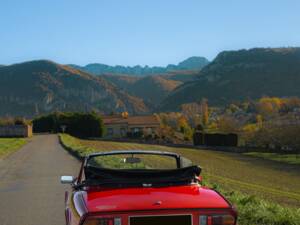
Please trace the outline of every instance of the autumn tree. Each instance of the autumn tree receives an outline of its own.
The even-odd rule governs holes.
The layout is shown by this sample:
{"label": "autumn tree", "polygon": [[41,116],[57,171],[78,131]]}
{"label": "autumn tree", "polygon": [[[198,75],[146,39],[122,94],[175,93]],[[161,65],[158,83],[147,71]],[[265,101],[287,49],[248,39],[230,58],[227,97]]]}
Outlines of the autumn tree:
{"label": "autumn tree", "polygon": [[282,100],[282,104],[281,111],[285,113],[291,112],[295,110],[296,109],[300,108],[300,98],[296,97],[292,97],[290,98],[286,98]]}
{"label": "autumn tree", "polygon": [[223,115],[218,119],[217,124],[218,130],[225,133],[234,133],[238,132],[241,128],[241,126],[239,122],[234,118],[230,116]]}
{"label": "autumn tree", "polygon": [[177,129],[177,124],[178,118],[182,115],[179,113],[172,112],[170,113],[163,113],[157,114],[157,118],[159,119],[161,125],[168,126],[169,126],[174,129]]}
{"label": "autumn tree", "polygon": [[228,111],[230,112],[228,113],[234,113],[240,110],[240,109],[237,105],[233,104],[230,104],[227,110]]}
{"label": "autumn tree", "polygon": [[281,108],[283,103],[281,99],[280,98],[276,98],[264,97],[260,99],[257,104],[257,110],[259,114],[261,114],[264,119],[269,119],[273,118],[277,116]]}
{"label": "autumn tree", "polygon": [[201,108],[201,104],[194,102],[195,103],[191,103],[183,104],[181,106],[181,111],[183,115],[187,118],[188,122],[192,127],[196,127],[197,125],[201,123],[200,116],[201,112],[202,112]]}
{"label": "autumn tree", "polygon": [[267,148],[273,151],[281,151],[285,150],[288,151],[293,150],[295,151],[300,149],[300,138],[298,134],[299,134],[300,130],[300,125],[298,124],[291,125],[289,124],[284,124],[279,126],[274,124],[268,124],[261,129],[260,128],[252,138],[251,143],[252,143],[257,147]]}
{"label": "autumn tree", "polygon": [[205,127],[207,127],[209,119],[209,117],[208,104],[207,99],[202,99],[201,105],[202,115],[202,125]]}
{"label": "autumn tree", "polygon": [[180,130],[183,134],[185,129],[185,128],[189,126],[187,120],[184,116],[180,116],[177,121],[177,126],[178,130]]}
{"label": "autumn tree", "polygon": [[263,117],[259,114],[257,115],[256,116],[256,122],[259,128],[262,128],[263,124]]}

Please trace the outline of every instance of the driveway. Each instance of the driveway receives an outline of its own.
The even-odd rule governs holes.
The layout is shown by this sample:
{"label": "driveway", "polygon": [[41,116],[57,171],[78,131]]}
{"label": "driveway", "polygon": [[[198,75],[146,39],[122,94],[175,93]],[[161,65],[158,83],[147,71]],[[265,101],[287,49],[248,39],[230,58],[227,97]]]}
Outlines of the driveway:
{"label": "driveway", "polygon": [[57,135],[39,135],[32,138],[32,140],[20,150],[6,158],[0,161],[0,225],[61,225],[65,224],[64,217],[64,192],[69,189],[69,186],[60,184],[60,175],[77,175],[80,165],[78,161],[70,155],[60,146]]}

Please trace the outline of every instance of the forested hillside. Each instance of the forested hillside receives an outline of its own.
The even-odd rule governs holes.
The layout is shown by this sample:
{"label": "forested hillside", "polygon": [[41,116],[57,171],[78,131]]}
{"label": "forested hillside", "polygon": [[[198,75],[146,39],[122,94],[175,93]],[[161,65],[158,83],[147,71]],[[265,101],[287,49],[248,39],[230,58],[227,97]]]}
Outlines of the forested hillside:
{"label": "forested hillside", "polygon": [[152,108],[156,107],[166,96],[178,86],[182,84],[183,82],[171,79],[167,79],[167,77],[155,75],[142,77],[142,78],[130,76],[120,75],[103,75],[102,77],[115,85],[119,88],[129,93],[129,94],[137,97],[143,99],[144,102]]}
{"label": "forested hillside", "polygon": [[170,111],[178,110],[181,104],[185,103],[198,101],[206,97],[211,105],[221,106],[231,102],[240,101],[247,99],[257,99],[263,96],[276,96],[280,97],[295,96],[300,96],[300,48],[255,48],[257,49],[234,51],[226,51],[219,54],[214,61],[202,69],[195,81],[188,82],[180,86],[171,93],[169,97],[165,99],[161,105],[160,109]]}
{"label": "forested hillside", "polygon": [[[86,72],[45,60],[34,61],[0,67],[0,102],[4,107],[0,107],[0,115],[10,115],[31,116],[45,112],[62,111],[97,111],[106,113],[127,111],[135,114],[165,111],[179,111],[183,103],[198,102],[202,99],[206,98],[211,106],[223,106],[230,103],[239,102],[250,99],[254,100],[266,96],[287,97],[300,96],[300,48],[257,48],[248,50],[232,51],[226,51],[219,54],[213,62],[207,65],[201,70],[174,70],[169,72],[150,75],[130,75],[110,73],[105,73],[100,76],[92,75]],[[200,60],[192,57],[176,66],[182,68],[188,67],[192,68]]]}
{"label": "forested hillside", "polygon": [[41,60],[17,64],[0,68],[0,104],[6,107],[0,107],[0,115],[27,116],[31,116],[42,113],[56,111],[89,111],[93,110],[103,112],[118,112],[127,111],[133,113],[144,113],[149,111],[142,100],[130,95],[111,84],[111,83],[100,77],[93,76],[87,73],[65,66],[54,63],[50,61]]}

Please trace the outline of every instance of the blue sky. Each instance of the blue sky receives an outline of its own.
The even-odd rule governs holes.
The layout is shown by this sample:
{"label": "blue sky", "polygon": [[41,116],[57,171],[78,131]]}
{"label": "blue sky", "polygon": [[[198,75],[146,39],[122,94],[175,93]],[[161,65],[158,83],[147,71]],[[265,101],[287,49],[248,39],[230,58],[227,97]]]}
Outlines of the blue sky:
{"label": "blue sky", "polygon": [[176,63],[190,56],[204,56],[211,60],[221,51],[257,47],[277,47],[300,46],[300,0],[294,0],[138,0],[17,0],[0,0],[0,64],[8,64],[37,59],[48,59],[62,63],[74,63],[82,65],[94,62],[99,62],[114,65],[166,65],[170,63]]}

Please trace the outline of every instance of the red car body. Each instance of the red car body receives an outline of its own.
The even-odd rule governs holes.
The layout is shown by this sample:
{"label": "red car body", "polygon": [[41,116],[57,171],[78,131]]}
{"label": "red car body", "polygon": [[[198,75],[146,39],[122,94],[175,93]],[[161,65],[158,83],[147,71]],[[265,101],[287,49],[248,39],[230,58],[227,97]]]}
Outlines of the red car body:
{"label": "red car body", "polygon": [[[175,218],[179,224],[180,216],[181,215],[187,215],[191,218],[191,222],[187,224],[180,224],[181,225],[236,225],[237,214],[234,208],[222,195],[215,191],[203,186],[199,183],[193,183],[189,184],[174,185],[151,187],[153,186],[135,187],[104,187],[100,185],[87,186],[79,189],[74,186],[72,192],[66,192],[65,206],[66,225],[130,225],[131,218],[153,218],[157,217],[161,218],[170,216]],[[78,177],[75,182],[80,183],[83,179],[86,160],[84,160]],[[138,221],[133,224],[144,225],[153,224],[149,221],[144,223]],[[167,222],[163,225],[173,225]],[[152,225],[162,225],[160,223]]]}

